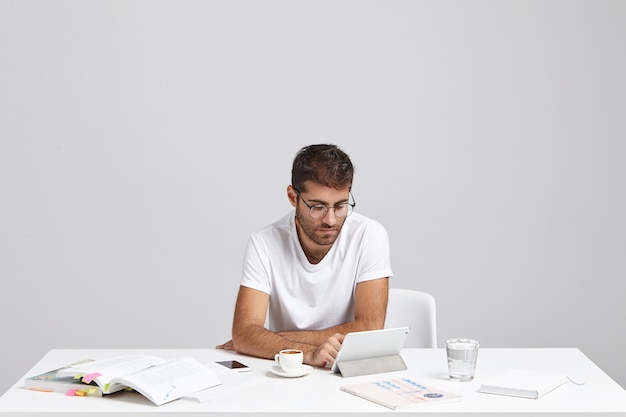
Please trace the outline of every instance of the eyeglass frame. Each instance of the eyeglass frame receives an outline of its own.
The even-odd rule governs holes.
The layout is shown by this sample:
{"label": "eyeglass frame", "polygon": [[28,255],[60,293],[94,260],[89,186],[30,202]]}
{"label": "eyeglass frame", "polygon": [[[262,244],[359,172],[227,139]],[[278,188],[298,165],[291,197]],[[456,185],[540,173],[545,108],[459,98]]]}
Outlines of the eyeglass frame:
{"label": "eyeglass frame", "polygon": [[[313,218],[319,219],[323,218],[327,216],[331,207],[327,205],[322,203],[311,205],[301,196],[301,192],[294,186],[292,184],[292,187],[296,192],[298,196],[309,210],[309,215]],[[332,208],[334,211],[334,215],[338,218],[345,218],[349,217],[352,213],[356,204],[354,197],[351,191],[349,191],[349,198],[352,198],[352,203],[348,202],[336,204]],[[343,206],[341,205],[345,205],[351,208],[345,216],[337,216],[336,211],[338,206]],[[323,207],[325,210],[323,214],[319,217],[314,217],[312,213],[312,209],[316,207]]]}

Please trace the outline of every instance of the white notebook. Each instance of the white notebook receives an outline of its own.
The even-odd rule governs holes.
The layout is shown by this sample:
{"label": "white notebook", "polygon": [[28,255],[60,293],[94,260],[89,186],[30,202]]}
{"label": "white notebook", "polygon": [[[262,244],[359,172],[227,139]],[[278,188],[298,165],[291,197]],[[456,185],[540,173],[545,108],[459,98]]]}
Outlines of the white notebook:
{"label": "white notebook", "polygon": [[532,371],[515,369],[511,369],[488,380],[482,383],[479,392],[494,394],[514,396],[528,398],[537,399],[567,382],[567,375],[537,371]]}

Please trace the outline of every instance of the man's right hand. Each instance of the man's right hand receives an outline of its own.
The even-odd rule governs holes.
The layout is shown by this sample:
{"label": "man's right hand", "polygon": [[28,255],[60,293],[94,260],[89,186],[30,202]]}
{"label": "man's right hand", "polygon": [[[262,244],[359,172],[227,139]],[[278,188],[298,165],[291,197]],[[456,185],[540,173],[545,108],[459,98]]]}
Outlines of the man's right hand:
{"label": "man's right hand", "polygon": [[229,341],[217,346],[216,345],[216,349],[230,350],[234,350],[234,346],[232,340],[229,340]]}
{"label": "man's right hand", "polygon": [[311,353],[309,358],[305,358],[305,362],[311,365],[319,367],[330,367],[332,366],[344,340],[345,335],[338,333],[336,333],[319,346]]}

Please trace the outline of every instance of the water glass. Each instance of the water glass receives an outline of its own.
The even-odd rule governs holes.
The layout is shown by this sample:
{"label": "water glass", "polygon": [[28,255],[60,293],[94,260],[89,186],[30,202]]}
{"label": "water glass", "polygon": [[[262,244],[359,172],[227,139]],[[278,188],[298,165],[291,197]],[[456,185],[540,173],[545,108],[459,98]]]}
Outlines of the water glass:
{"label": "water glass", "polygon": [[456,381],[472,381],[474,377],[475,373],[477,357],[479,346],[479,342],[473,339],[463,338],[446,339],[446,348],[449,372],[449,379]]}

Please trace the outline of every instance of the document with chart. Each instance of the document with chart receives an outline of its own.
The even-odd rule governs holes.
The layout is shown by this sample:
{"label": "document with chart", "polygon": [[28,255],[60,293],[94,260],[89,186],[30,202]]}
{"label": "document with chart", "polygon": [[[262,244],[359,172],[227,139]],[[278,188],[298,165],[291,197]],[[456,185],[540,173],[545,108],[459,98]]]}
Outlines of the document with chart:
{"label": "document with chart", "polygon": [[459,401],[462,399],[461,395],[444,391],[434,387],[421,384],[409,378],[398,378],[396,379],[384,380],[340,386],[340,389],[352,394],[374,402],[392,409],[397,409],[414,407],[422,405]]}

